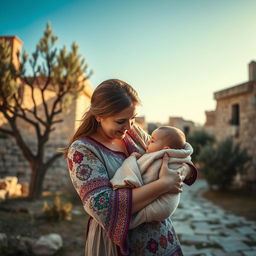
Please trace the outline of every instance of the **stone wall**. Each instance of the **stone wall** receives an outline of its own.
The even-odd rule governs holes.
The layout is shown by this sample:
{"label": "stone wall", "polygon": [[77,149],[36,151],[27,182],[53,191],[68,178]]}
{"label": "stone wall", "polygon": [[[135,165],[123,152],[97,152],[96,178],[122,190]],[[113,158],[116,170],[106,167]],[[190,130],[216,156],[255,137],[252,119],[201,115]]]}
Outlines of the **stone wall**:
{"label": "stone wall", "polygon": [[181,130],[185,133],[186,136],[191,135],[194,131],[198,129],[199,127],[196,126],[194,122],[189,120],[185,120],[181,117],[169,117],[169,121],[168,125],[173,126]]}
{"label": "stone wall", "polygon": [[[246,149],[251,156],[252,157],[251,166],[246,175],[244,175],[242,179],[254,181],[256,180],[256,113],[256,104],[255,100],[256,94],[256,81],[251,83],[245,83],[241,85],[246,88],[242,88],[239,84],[238,89],[235,87],[229,88],[218,93],[217,97],[214,98],[217,100],[216,110],[214,112],[214,123],[210,122],[206,122],[206,126],[205,127],[209,132],[213,133],[218,141],[224,140],[227,137],[232,137],[236,143],[240,143],[241,147]],[[239,125],[232,125],[231,118],[232,120],[232,105],[237,104],[239,105]],[[209,114],[208,117],[209,120]]]}
{"label": "stone wall", "polygon": [[[31,172],[29,164],[23,156],[14,139],[10,138],[5,138],[7,139],[0,138],[0,178],[4,178],[7,176],[14,176],[18,177],[19,184],[25,182],[29,183],[30,177]],[[44,190],[54,191],[60,189],[64,186],[70,182],[68,170],[67,165],[65,159],[61,157],[55,161],[53,165],[48,170],[45,177],[44,182]],[[57,148],[65,146],[64,143],[49,142],[46,146],[46,159],[50,157],[55,151],[56,153]],[[36,150],[36,144],[31,141],[27,141],[27,143],[31,149],[35,152]]]}
{"label": "stone wall", "polygon": [[[46,145],[45,155],[48,159],[59,147],[65,147],[79,124],[82,116],[89,106],[92,92],[92,86],[88,83],[84,92],[69,106],[68,111],[59,115],[57,119],[61,118],[63,122],[54,125],[55,130],[51,132],[49,140]],[[17,176],[20,183],[25,182],[29,182],[31,170],[28,163],[22,154],[14,139],[10,136],[7,139],[0,138],[0,178],[3,178],[7,176]],[[47,173],[44,182],[44,189],[53,191],[60,188],[64,185],[70,182],[68,174],[66,162],[63,158],[58,158]],[[32,150],[32,152],[36,152],[36,141],[37,143],[34,127],[22,120],[18,120],[17,125],[24,139]],[[10,129],[7,122],[0,113],[0,126],[6,129]],[[31,108],[31,100],[29,96],[29,91],[25,91],[25,101],[28,107]],[[47,95],[47,105],[51,107],[53,96],[50,91]],[[43,113],[42,105],[38,105],[39,114],[43,117]]]}

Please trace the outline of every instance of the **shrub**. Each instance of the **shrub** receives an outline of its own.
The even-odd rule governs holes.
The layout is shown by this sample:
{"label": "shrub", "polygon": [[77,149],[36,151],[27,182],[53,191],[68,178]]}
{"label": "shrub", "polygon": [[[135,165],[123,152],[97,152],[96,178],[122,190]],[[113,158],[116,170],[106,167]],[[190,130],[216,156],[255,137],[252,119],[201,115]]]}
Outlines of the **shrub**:
{"label": "shrub", "polygon": [[200,169],[204,174],[207,181],[211,188],[214,184],[218,189],[223,190],[229,188],[232,183],[234,178],[237,173],[243,173],[250,158],[245,149],[241,149],[239,144],[234,144],[232,138],[227,138],[227,139],[214,145],[209,144],[202,148],[198,160],[200,165]]}
{"label": "shrub", "polygon": [[210,134],[204,130],[198,130],[191,133],[193,134],[187,137],[187,141],[192,145],[194,151],[193,152],[193,156],[192,158],[194,163],[197,163],[198,161],[198,157],[202,148],[207,145],[209,144],[213,144],[215,140],[214,136]]}
{"label": "shrub", "polygon": [[72,211],[72,205],[71,203],[67,203],[63,204],[59,195],[56,195],[53,203],[51,206],[45,201],[43,207],[43,217],[47,219],[48,220],[52,221],[71,220],[72,218],[72,214],[71,209]]}

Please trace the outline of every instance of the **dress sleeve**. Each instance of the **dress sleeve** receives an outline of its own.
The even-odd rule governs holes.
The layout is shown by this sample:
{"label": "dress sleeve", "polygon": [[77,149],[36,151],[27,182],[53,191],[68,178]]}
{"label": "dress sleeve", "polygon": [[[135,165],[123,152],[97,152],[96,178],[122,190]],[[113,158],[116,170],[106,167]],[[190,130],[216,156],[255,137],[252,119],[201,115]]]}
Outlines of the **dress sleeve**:
{"label": "dress sleeve", "polygon": [[188,163],[188,164],[192,170],[192,173],[190,177],[184,180],[184,183],[190,186],[191,185],[196,181],[198,172],[197,168],[192,164]]}
{"label": "dress sleeve", "polygon": [[84,145],[80,145],[75,147],[71,147],[69,151],[67,160],[71,179],[74,186],[82,201],[85,211],[97,221],[103,228],[106,232],[108,236],[115,244],[119,246],[122,252],[126,252],[127,248],[126,243],[125,243],[131,217],[132,195],[131,189],[127,188],[113,190],[109,179],[107,171],[104,165],[95,154]]}

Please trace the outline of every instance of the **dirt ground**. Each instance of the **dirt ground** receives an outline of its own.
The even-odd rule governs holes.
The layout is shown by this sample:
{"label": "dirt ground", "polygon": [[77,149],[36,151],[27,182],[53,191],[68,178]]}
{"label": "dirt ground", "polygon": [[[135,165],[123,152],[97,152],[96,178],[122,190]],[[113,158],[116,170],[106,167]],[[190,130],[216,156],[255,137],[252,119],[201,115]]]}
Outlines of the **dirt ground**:
{"label": "dirt ground", "polygon": [[46,220],[39,216],[42,212],[43,202],[45,201],[52,202],[52,198],[43,198],[40,200],[35,202],[31,202],[24,199],[11,200],[0,204],[0,229],[1,233],[5,233],[9,236],[16,236],[14,237],[23,236],[33,238],[37,238],[43,235],[51,233],[56,233],[60,234],[63,240],[63,248],[57,256],[80,256],[84,255],[85,235],[86,231],[87,217],[82,207],[81,202],[77,201],[75,205],[73,203],[73,209],[81,213],[78,215],[72,214],[72,220],[52,221]]}
{"label": "dirt ground", "polygon": [[[40,200],[33,202],[27,200],[23,198],[10,200],[0,204],[0,232],[5,233],[10,236],[24,236],[33,238],[37,238],[43,235],[51,233],[57,233],[61,235],[63,240],[63,249],[58,254],[58,256],[80,256],[84,255],[84,251],[86,227],[88,217],[83,208],[80,200],[77,196],[71,193],[65,193],[72,196],[67,197],[61,194],[62,202],[70,202],[73,204],[73,208],[78,214],[72,214],[72,220],[52,221],[47,220],[41,217],[44,200],[46,201],[51,205],[55,196],[51,195],[45,196]],[[202,195],[216,204],[237,215],[246,217],[247,219],[256,221],[256,195],[252,191],[236,190],[223,192],[210,190]]]}
{"label": "dirt ground", "polygon": [[256,221],[256,195],[255,191],[242,189],[232,189],[234,190],[226,191],[220,191],[210,190],[204,193],[203,196],[214,203],[227,210],[239,216],[242,216],[250,220]]}

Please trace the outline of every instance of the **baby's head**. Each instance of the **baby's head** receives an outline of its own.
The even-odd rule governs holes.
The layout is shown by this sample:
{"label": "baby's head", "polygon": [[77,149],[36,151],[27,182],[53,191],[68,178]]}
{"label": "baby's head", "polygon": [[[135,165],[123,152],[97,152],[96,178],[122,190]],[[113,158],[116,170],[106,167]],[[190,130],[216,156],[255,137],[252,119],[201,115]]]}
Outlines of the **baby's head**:
{"label": "baby's head", "polygon": [[167,148],[174,149],[183,149],[185,145],[186,141],[185,135],[184,134],[181,130],[171,126],[162,126],[153,131],[151,137],[150,141],[148,142],[146,152],[148,153],[157,151],[163,149],[169,149]]}

